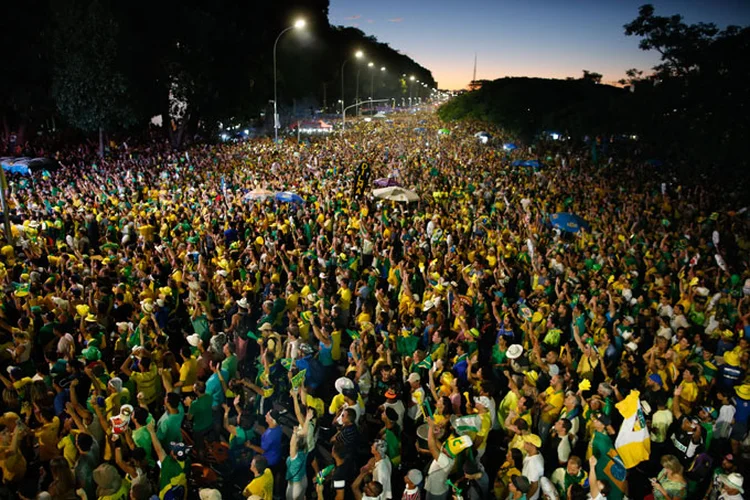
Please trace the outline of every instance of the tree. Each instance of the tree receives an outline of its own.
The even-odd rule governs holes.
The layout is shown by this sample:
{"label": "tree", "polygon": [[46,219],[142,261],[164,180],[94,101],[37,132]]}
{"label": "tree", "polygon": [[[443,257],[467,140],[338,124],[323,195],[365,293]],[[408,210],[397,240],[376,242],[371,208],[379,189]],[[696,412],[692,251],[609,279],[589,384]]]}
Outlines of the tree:
{"label": "tree", "polygon": [[[708,171],[708,165],[722,166],[711,173],[718,175],[744,175],[740,166],[747,164],[745,149],[750,136],[750,92],[747,82],[750,77],[750,28],[728,27],[721,31],[711,23],[685,24],[681,15],[657,16],[652,5],[642,5],[637,18],[624,26],[626,35],[641,37],[639,47],[644,50],[656,50],[661,56],[661,62],[648,78],[654,84],[639,86],[644,90],[637,102],[643,118],[642,126],[656,143],[673,146],[676,161],[684,162],[684,170],[690,169]],[[636,83],[642,80],[640,72],[633,70],[627,76]]]}
{"label": "tree", "polygon": [[[663,77],[670,76],[685,76],[690,72],[698,69],[707,49],[720,31],[713,23],[700,23],[688,25],[683,22],[682,15],[673,15],[668,17],[656,16],[654,6],[647,4],[640,7],[638,18],[624,26],[626,35],[642,37],[638,46],[643,50],[655,50],[660,53],[663,62],[654,69]],[[727,29],[734,30],[735,26]]]}
{"label": "tree", "polygon": [[54,14],[57,25],[55,45],[55,63],[52,90],[59,111],[70,124],[85,132],[99,132],[100,156],[104,154],[103,130],[127,128],[137,122],[128,95],[128,83],[118,67],[117,24],[106,0],[97,0],[89,3],[76,0],[58,0],[54,6]]}
{"label": "tree", "polygon": [[591,72],[585,69],[583,71],[582,80],[591,82],[596,84],[600,84],[603,77],[603,75],[595,72]]}

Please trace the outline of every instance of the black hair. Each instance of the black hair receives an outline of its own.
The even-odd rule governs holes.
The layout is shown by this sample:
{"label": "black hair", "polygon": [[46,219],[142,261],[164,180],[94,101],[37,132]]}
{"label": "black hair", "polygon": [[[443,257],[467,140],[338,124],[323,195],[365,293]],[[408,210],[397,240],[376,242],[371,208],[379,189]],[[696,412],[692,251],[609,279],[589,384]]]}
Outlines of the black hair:
{"label": "black hair", "polygon": [[77,444],[81,451],[85,452],[89,452],[93,445],[93,438],[90,434],[82,433],[77,436]]}

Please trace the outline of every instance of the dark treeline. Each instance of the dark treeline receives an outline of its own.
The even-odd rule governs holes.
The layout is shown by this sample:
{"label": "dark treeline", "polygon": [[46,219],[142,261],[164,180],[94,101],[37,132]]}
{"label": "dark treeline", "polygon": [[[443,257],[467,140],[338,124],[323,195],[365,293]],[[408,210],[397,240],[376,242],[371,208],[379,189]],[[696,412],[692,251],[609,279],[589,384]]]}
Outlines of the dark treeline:
{"label": "dark treeline", "polygon": [[[3,138],[17,133],[19,144],[52,127],[95,136],[100,130],[107,134],[144,132],[152,115],[172,116],[173,126],[163,128],[175,147],[198,132],[213,133],[218,123],[248,123],[269,109],[269,100],[273,99],[273,44],[280,32],[299,18],[306,19],[306,29],[287,33],[278,42],[278,98],[281,115],[314,107],[335,111],[341,98],[341,63],[357,50],[365,51],[365,58],[345,65],[346,102],[354,102],[357,69],[361,69],[359,96],[368,97],[372,81],[376,98],[401,98],[409,94],[405,73],[435,87],[431,73],[413,60],[357,29],[331,26],[328,21],[328,0],[299,0],[261,1],[133,0],[125,3],[111,0],[28,0],[9,3],[4,10],[3,44],[5,48],[0,91],[0,113]],[[371,81],[368,62],[373,61],[379,71]],[[176,100],[188,104],[175,107]]]}
{"label": "dark treeline", "polygon": [[638,136],[638,148],[645,157],[658,157],[685,174],[724,175],[740,178],[746,177],[748,161],[747,146],[750,142],[750,29],[731,26],[722,30],[711,24],[702,23],[687,25],[679,15],[666,17],[656,15],[651,5],[640,7],[638,18],[624,26],[626,35],[640,37],[640,49],[658,51],[662,61],[647,77],[638,69],[627,70],[628,78],[620,81],[624,88],[598,84],[601,75],[585,71],[582,79],[554,80],[508,78],[483,83],[480,89],[463,95],[445,105],[440,111],[441,117],[448,120],[466,118],[492,121],[501,125],[511,133],[530,141],[544,130],[555,130],[579,140],[587,135],[591,137]]}

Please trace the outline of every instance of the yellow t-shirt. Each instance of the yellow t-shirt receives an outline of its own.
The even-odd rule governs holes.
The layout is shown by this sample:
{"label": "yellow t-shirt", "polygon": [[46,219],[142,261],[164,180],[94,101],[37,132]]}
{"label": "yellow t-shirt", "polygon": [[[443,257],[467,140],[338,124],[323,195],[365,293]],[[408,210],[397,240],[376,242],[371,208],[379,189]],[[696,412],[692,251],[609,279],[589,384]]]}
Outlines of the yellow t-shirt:
{"label": "yellow t-shirt", "polygon": [[249,497],[253,495],[257,495],[264,500],[273,500],[273,476],[269,467],[264,472],[264,473],[250,482],[243,492],[244,497]]}
{"label": "yellow t-shirt", "polygon": [[680,385],[682,392],[680,398],[680,407],[682,411],[687,412],[691,409],[693,403],[697,400],[698,394],[698,385],[694,382],[687,382],[683,381]]}
{"label": "yellow t-shirt", "polygon": [[331,339],[332,343],[331,354],[333,361],[338,362],[341,358],[341,341],[342,333],[340,330],[336,330],[331,333]]}
{"label": "yellow t-shirt", "polygon": [[131,379],[135,381],[138,392],[142,392],[144,396],[144,403],[148,405],[155,401],[158,395],[158,388],[157,383],[159,379],[156,365],[152,363],[148,372],[132,372]]}
{"label": "yellow t-shirt", "polygon": [[182,393],[189,393],[193,392],[193,386],[197,379],[197,360],[192,356],[184,361],[180,368],[180,380],[182,383]]}
{"label": "yellow t-shirt", "polygon": [[544,393],[546,396],[546,405],[551,405],[552,409],[542,412],[542,420],[547,423],[553,423],[558,417],[562,409],[564,402],[564,391],[557,391],[552,387],[548,387]]}
{"label": "yellow t-shirt", "polygon": [[490,413],[488,412],[478,414],[480,415],[481,421],[481,425],[479,430],[477,433],[477,437],[482,437],[484,438],[481,444],[478,449],[481,450],[485,449],[487,444],[487,437],[491,429],[492,421]]}
{"label": "yellow t-shirt", "polygon": [[352,298],[352,294],[351,290],[347,287],[341,287],[339,290],[339,294],[341,298],[341,308],[345,311],[349,310]]}
{"label": "yellow t-shirt", "polygon": [[335,415],[345,402],[345,398],[342,394],[338,394],[333,398],[329,408],[329,412],[331,415]]}

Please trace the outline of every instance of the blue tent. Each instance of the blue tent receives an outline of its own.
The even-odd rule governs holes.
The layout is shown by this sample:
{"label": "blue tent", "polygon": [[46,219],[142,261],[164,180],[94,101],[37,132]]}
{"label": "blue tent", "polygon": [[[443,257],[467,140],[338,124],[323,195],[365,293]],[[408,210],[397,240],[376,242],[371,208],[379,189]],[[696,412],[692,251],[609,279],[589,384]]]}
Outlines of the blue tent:
{"label": "blue tent", "polygon": [[560,212],[550,215],[550,219],[552,226],[566,232],[575,233],[583,229],[590,232],[590,224],[579,216],[568,212]]}
{"label": "blue tent", "polygon": [[537,160],[514,160],[511,165],[515,167],[527,167],[537,169],[541,168],[541,163]]}
{"label": "blue tent", "polygon": [[275,195],[275,199],[280,202],[289,203],[304,203],[304,200],[298,195],[294,193],[290,192],[277,192]]}
{"label": "blue tent", "polygon": [[513,143],[506,143],[503,145],[503,149],[507,151],[512,151],[517,149],[517,146]]}
{"label": "blue tent", "polygon": [[44,169],[47,170],[53,170],[60,166],[55,160],[44,158],[37,158],[19,157],[15,158],[11,157],[0,158],[0,163],[5,171],[9,173],[13,173],[23,175],[31,175],[32,172]]}

